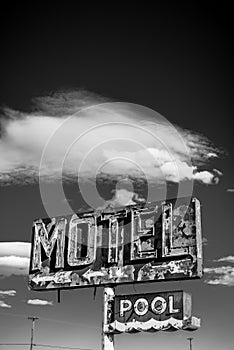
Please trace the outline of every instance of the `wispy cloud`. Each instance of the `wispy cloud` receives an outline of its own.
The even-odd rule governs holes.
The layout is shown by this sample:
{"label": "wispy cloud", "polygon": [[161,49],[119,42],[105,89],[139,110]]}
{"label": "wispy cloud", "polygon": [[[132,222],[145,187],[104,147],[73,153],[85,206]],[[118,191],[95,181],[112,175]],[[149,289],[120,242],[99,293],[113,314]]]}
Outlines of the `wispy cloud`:
{"label": "wispy cloud", "polygon": [[204,269],[204,271],[208,276],[208,277],[205,281],[206,283],[214,285],[221,285],[230,286],[234,286],[234,266],[220,266],[218,267],[209,267]]}
{"label": "wispy cloud", "polygon": [[27,304],[41,306],[51,306],[54,304],[52,303],[54,302],[45,300],[37,299],[29,299],[27,302]]}
{"label": "wispy cloud", "polygon": [[6,298],[7,297],[11,297],[16,295],[16,291],[14,290],[0,290],[0,303],[0,307],[5,308],[11,308],[11,305],[9,304],[5,301],[1,300],[2,299]]}
{"label": "wispy cloud", "polygon": [[20,275],[27,275],[29,270],[29,258],[23,257],[11,256],[7,256],[5,257],[0,257],[0,276]]}
{"label": "wispy cloud", "polygon": [[223,257],[216,260],[213,261],[215,262],[223,262],[234,263],[234,256],[226,256],[228,257]]}
{"label": "wispy cloud", "polygon": [[229,188],[228,187],[227,192],[234,193],[234,188]]}
{"label": "wispy cloud", "polygon": [[218,259],[213,260],[213,262],[220,266],[208,267],[204,268],[204,271],[208,278],[204,282],[210,284],[214,285],[217,285],[234,286],[234,265],[233,266],[220,264],[221,263],[229,263],[234,264],[234,257],[234,256],[229,255],[231,256],[222,257]]}
{"label": "wispy cloud", "polygon": [[113,195],[112,199],[106,201],[104,207],[100,207],[97,209],[109,208],[107,207],[115,208],[120,207],[137,204],[138,203],[145,203],[146,201],[145,199],[138,194],[133,191],[129,191],[128,189],[122,188],[120,189],[116,189],[114,196]]}
{"label": "wispy cloud", "polygon": [[0,290],[0,297],[11,296],[15,296],[16,294],[16,290]]}
{"label": "wispy cloud", "polygon": [[30,250],[31,244],[26,242],[0,242],[0,277],[8,277],[12,275],[27,275],[29,270],[30,254]]}
{"label": "wispy cloud", "polygon": [[210,152],[207,154],[207,158],[217,158],[218,156],[216,153]]}
{"label": "wispy cloud", "polygon": [[203,246],[207,246],[208,242],[208,240],[205,236],[204,238],[203,236],[202,241]]}
{"label": "wispy cloud", "polygon": [[195,172],[197,173],[193,174],[193,179],[197,180],[204,183],[205,184],[218,183],[219,181],[219,177],[221,174],[221,172],[218,173],[214,168],[212,172],[208,171],[204,170],[206,171]]}
{"label": "wispy cloud", "polygon": [[6,303],[7,302],[3,302],[5,301],[0,300],[0,307],[5,308],[11,308],[11,305]]}
{"label": "wispy cloud", "polygon": [[30,257],[31,243],[27,242],[20,242],[14,241],[12,242],[0,242],[0,257],[12,255],[22,257]]}
{"label": "wispy cloud", "polygon": [[[177,127],[175,128],[158,114],[148,110],[143,111],[142,107],[129,104],[108,103],[99,104],[106,101],[103,97],[83,91],[77,92],[59,93],[46,97],[36,99],[36,106],[33,113],[23,113],[6,109],[1,120],[1,128],[0,151],[1,155],[0,168],[0,178],[3,184],[8,184],[14,182],[24,183],[37,181],[39,169],[41,176],[45,179],[57,179],[61,174],[61,166],[63,170],[63,175],[76,179],[79,168],[79,177],[96,178],[97,170],[101,173],[113,176],[125,175],[130,173],[137,178],[142,178],[145,173],[149,180],[160,182],[165,180],[177,183],[184,180],[195,180],[205,184],[216,184],[220,175],[217,171],[210,169],[209,160],[218,157],[219,153],[206,137],[191,131]],[[39,166],[45,145],[47,145],[47,150],[44,154],[43,162]]]}

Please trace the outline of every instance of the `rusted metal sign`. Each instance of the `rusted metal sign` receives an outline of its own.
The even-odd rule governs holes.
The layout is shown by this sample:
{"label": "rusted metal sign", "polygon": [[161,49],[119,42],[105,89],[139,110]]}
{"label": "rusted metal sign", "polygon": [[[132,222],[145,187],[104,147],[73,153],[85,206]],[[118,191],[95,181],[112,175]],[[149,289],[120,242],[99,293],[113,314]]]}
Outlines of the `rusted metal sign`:
{"label": "rusted metal sign", "polygon": [[171,292],[149,293],[143,294],[124,295],[115,297],[115,320],[123,323],[135,321],[145,322],[151,319],[155,319],[159,321],[163,321],[173,317],[180,320],[191,317],[191,295],[187,294],[182,291],[169,291]]}
{"label": "rusted metal sign", "polygon": [[35,220],[33,225],[32,245],[29,278],[29,285],[31,289],[38,290],[81,287],[166,280],[192,279],[202,277],[202,250],[200,204],[196,198],[189,200],[185,198],[162,202],[150,203],[126,207],[122,209],[91,212],[53,218]]}
{"label": "rusted metal sign", "polygon": [[110,296],[107,302],[108,313],[109,317],[105,325],[105,333],[133,333],[142,331],[149,332],[153,332],[161,330],[167,331],[176,330],[195,330],[199,328],[200,324],[200,319],[192,316],[192,304],[191,295],[182,291],[171,291],[167,292],[162,292],[130,295]]}

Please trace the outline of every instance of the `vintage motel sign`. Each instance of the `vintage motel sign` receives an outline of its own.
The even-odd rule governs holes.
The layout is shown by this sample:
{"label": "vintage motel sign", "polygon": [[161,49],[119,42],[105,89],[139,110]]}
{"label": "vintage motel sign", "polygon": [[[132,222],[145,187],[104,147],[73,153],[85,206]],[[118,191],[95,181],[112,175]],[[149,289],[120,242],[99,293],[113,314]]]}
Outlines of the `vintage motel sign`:
{"label": "vintage motel sign", "polygon": [[191,295],[182,291],[170,291],[168,292],[162,292],[127,295],[119,295],[111,297],[107,300],[108,318],[105,324],[104,332],[107,334],[121,333],[150,332],[155,332],[161,330],[167,331],[178,330],[197,330],[200,326],[200,319],[192,316],[192,304]]}
{"label": "vintage motel sign", "polygon": [[173,200],[129,206],[120,209],[106,210],[35,220],[33,224],[32,244],[29,277],[29,287],[34,290],[42,290],[106,285],[167,280],[202,278],[202,251],[200,205],[199,201],[195,198],[182,198]]}

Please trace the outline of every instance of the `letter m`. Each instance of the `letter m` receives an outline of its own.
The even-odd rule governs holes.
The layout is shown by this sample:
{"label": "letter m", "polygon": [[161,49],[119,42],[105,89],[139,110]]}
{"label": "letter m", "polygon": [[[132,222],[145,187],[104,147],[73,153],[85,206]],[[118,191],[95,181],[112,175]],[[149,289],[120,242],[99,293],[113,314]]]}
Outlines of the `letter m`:
{"label": "letter m", "polygon": [[57,241],[56,250],[56,258],[55,267],[60,268],[64,267],[64,256],[65,236],[65,232],[67,220],[63,218],[57,218],[59,219],[52,218],[46,226],[45,220],[40,219],[35,221],[33,227],[34,235],[31,259],[32,259],[31,264],[32,270],[41,269],[42,263],[42,253],[41,249],[43,248],[45,254],[43,255],[50,259],[53,250]]}

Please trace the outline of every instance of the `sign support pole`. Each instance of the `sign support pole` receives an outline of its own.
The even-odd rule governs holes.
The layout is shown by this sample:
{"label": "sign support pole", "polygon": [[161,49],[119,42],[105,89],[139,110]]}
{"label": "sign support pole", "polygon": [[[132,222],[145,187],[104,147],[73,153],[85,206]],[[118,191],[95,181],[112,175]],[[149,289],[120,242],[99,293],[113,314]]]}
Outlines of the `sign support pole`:
{"label": "sign support pole", "polygon": [[113,308],[115,293],[115,291],[113,287],[104,287],[103,296],[103,313],[102,334],[102,350],[114,350],[114,334],[107,333],[107,328],[109,323],[111,323],[114,319]]}

